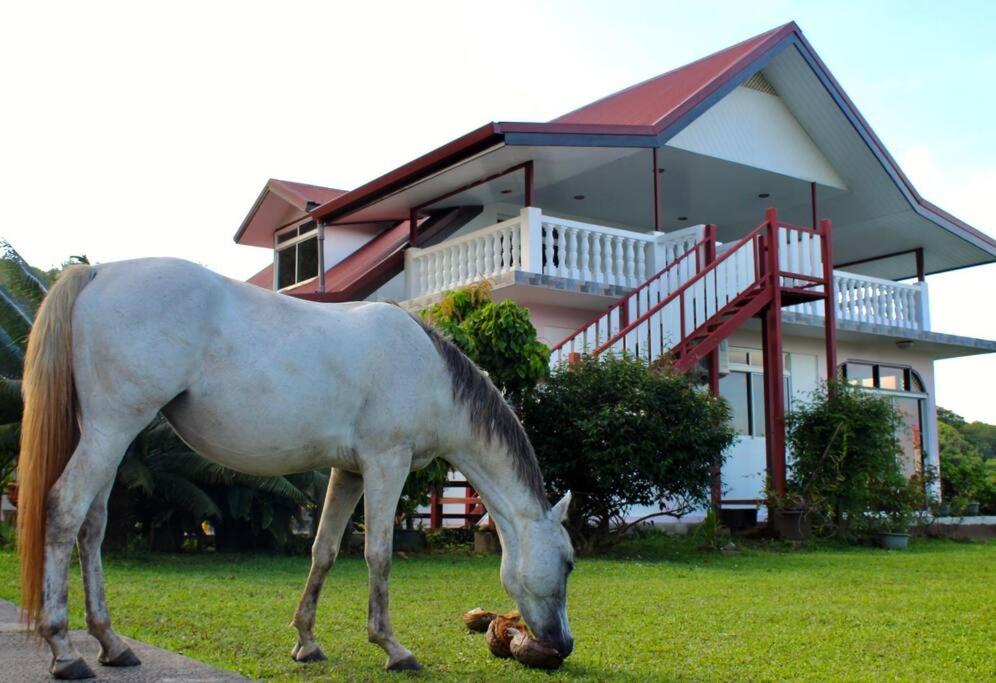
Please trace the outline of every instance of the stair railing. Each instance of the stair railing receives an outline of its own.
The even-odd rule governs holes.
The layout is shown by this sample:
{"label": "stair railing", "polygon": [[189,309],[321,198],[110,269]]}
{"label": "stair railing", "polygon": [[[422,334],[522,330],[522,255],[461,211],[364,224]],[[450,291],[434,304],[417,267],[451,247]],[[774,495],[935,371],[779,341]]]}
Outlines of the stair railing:
{"label": "stair railing", "polygon": [[711,239],[714,244],[715,226],[706,226],[705,236],[628,294],[622,298],[607,311],[598,315],[551,349],[551,363],[556,364],[569,359],[572,354],[590,352],[621,329],[629,326],[629,320],[637,318],[645,311],[679,287],[704,266],[707,247]]}
{"label": "stair railing", "polygon": [[765,221],[720,255],[707,267],[700,270],[687,281],[595,349],[593,353],[598,355],[618,345],[618,350],[632,353],[649,361],[656,360],[652,341],[658,329],[666,341],[661,348],[670,348],[681,343],[696,329],[703,324],[731,300],[758,282],[762,274],[759,258],[762,252],[760,244],[768,223]]}

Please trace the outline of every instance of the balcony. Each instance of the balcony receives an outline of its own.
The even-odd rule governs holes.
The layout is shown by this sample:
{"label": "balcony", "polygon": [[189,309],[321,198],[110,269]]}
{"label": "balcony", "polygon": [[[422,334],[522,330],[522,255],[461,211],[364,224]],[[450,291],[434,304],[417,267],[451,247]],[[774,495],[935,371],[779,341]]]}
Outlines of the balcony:
{"label": "balcony", "polygon": [[[619,296],[638,286],[690,248],[703,237],[704,225],[666,234],[657,232],[642,233],[542,215],[540,208],[524,208],[517,217],[426,248],[409,248],[405,255],[405,298],[414,305],[427,304],[444,292],[486,279],[499,281],[510,273],[522,272],[536,275],[548,280],[572,280],[582,286],[611,287],[620,289]],[[693,271],[689,269],[682,277],[690,277]]]}
{"label": "balcony", "polygon": [[[486,279],[500,282],[516,272],[532,274],[547,283],[571,282],[584,290],[594,287],[613,288],[622,298],[673,262],[680,261],[668,274],[668,291],[681,285],[701,268],[700,254],[687,252],[703,239],[705,230],[701,225],[670,233],[641,233],[544,215],[539,208],[527,207],[514,218],[426,248],[409,248],[405,254],[405,300],[411,308],[430,304],[444,292]],[[836,318],[844,321],[918,331],[929,331],[929,310],[926,283],[905,284],[843,271],[834,271]],[[780,230],[782,270],[786,272],[816,274],[821,272],[819,241],[804,232]],[[754,254],[746,252],[728,261],[717,287],[732,290],[754,278]],[[814,301],[787,307],[787,311],[822,317],[823,303]],[[782,282],[786,286],[803,286],[801,282]],[[726,245],[720,245],[717,253],[722,254]]]}

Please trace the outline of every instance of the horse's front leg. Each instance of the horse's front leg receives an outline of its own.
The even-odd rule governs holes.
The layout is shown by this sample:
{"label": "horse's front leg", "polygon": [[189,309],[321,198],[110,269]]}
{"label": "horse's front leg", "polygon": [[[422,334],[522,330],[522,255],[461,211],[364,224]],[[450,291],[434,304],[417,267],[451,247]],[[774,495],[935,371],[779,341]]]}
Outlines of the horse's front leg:
{"label": "horse's front leg", "polygon": [[411,465],[412,453],[410,448],[400,447],[371,458],[363,466],[366,536],[365,554],[369,575],[368,639],[383,648],[388,656],[386,670],[420,670],[421,666],[409,650],[403,647],[394,635],[389,616],[388,579],[391,563],[394,518],[398,501]]}
{"label": "horse's front leg", "polygon": [[101,555],[101,546],[105,534],[107,518],[107,503],[112,486],[108,485],[93,503],[78,536],[77,543],[79,551],[85,596],[86,608],[86,620],[89,633],[99,641],[101,648],[98,660],[102,665],[119,667],[136,666],[141,663],[129,647],[122,641],[112,629],[110,615],[106,600]]}
{"label": "horse's front leg", "polygon": [[359,475],[335,468],[331,474],[319,525],[312,549],[312,561],[306,587],[292,622],[299,634],[298,642],[291,652],[297,662],[324,660],[325,656],[314,639],[313,632],[317,602],[327,573],[335,562],[345,529],[363,491],[363,480]]}

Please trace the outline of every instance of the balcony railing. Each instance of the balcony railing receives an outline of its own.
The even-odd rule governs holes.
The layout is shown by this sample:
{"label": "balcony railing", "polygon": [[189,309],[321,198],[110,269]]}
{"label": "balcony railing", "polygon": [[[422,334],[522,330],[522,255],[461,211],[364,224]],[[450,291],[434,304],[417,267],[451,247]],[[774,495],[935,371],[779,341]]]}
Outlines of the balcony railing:
{"label": "balcony railing", "polygon": [[[926,331],[930,329],[928,296],[926,283],[908,284],[842,271],[834,271],[835,311],[837,319],[914,330]],[[788,308],[788,310],[814,315],[824,316],[823,302],[809,302]]]}
{"label": "balcony railing", "polygon": [[[543,215],[540,209],[529,206],[516,217],[427,248],[409,248],[405,254],[406,300],[428,297],[486,279],[493,279],[517,271],[633,290],[683,256],[685,262],[668,271],[668,292],[694,275],[698,267],[686,257],[690,249],[704,238],[704,225],[669,233],[641,233]],[[907,284],[841,271],[834,271],[836,317],[842,320],[914,330],[929,330],[929,310],[926,283]],[[806,232],[779,230],[781,269],[803,275],[818,275],[823,271],[818,239]],[[732,296],[754,277],[754,254],[745,251],[729,261],[717,283],[721,294],[728,289]],[[821,300],[791,306],[787,310],[814,315],[824,315]],[[806,287],[806,281],[783,278],[783,287]],[[720,255],[731,245],[718,245]]]}
{"label": "balcony railing", "polygon": [[409,248],[405,256],[406,298],[411,299],[428,296],[515,271],[519,271],[629,289],[636,287],[694,245],[703,235],[703,225],[671,233],[642,233],[547,216],[537,208],[524,208],[519,216],[427,248]]}

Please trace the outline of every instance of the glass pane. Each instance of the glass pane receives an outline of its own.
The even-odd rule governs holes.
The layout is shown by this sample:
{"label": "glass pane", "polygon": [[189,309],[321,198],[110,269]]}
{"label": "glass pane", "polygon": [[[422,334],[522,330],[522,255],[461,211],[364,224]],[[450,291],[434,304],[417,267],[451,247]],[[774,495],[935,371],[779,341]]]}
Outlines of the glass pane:
{"label": "glass pane", "polygon": [[922,381],[917,373],[910,370],[911,380],[910,390],[916,392],[926,393],[926,391]]}
{"label": "glass pane", "polygon": [[922,448],[921,399],[903,398],[895,398],[895,405],[901,417],[901,423],[898,429],[897,437],[900,448],[900,462],[903,473],[909,478],[922,471]]}
{"label": "glass pane", "polygon": [[753,436],[764,437],[766,433],[765,424],[764,383],[764,378],[763,374],[757,373],[751,373],[751,396],[753,424]]}
{"label": "glass pane", "polygon": [[301,242],[297,245],[298,255],[298,270],[297,281],[302,281],[318,275],[318,256],[317,237],[312,238]]}
{"label": "glass pane", "polygon": [[905,375],[906,373],[904,368],[881,365],[879,368],[879,388],[899,391],[906,390]]}
{"label": "glass pane", "polygon": [[728,351],[728,362],[734,364],[749,365],[748,350],[743,348],[731,346]]}
{"label": "glass pane", "polygon": [[296,281],[295,268],[296,249],[291,247],[278,252],[277,268],[278,270],[277,284],[280,289],[293,285]]}
{"label": "glass pane", "polygon": [[277,243],[279,244],[287,241],[296,237],[297,235],[297,229],[293,229],[285,232],[277,236]]}
{"label": "glass pane", "polygon": [[845,366],[845,370],[847,382],[859,386],[870,388],[874,388],[873,366],[865,364],[848,362]]}
{"label": "glass pane", "polygon": [[747,384],[747,373],[733,372],[724,377],[721,377],[719,382],[720,394],[729,404],[731,411],[731,425],[737,433],[745,435],[749,434],[749,422]]}

